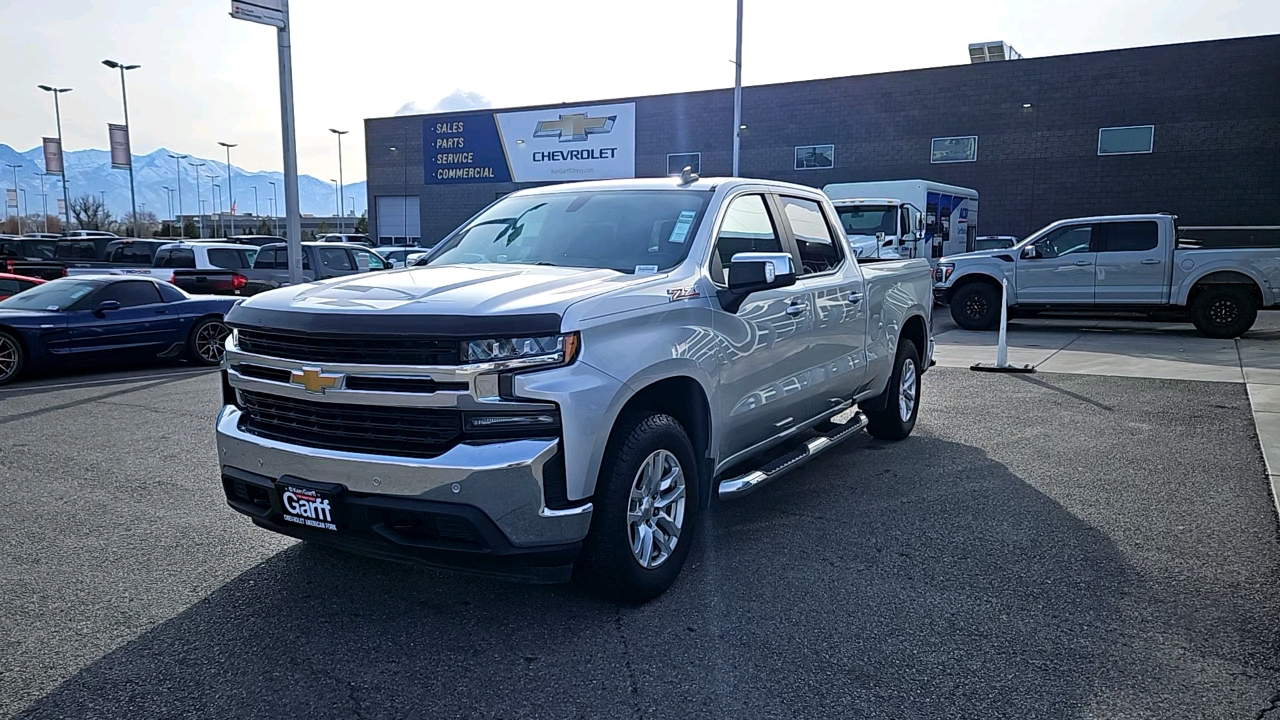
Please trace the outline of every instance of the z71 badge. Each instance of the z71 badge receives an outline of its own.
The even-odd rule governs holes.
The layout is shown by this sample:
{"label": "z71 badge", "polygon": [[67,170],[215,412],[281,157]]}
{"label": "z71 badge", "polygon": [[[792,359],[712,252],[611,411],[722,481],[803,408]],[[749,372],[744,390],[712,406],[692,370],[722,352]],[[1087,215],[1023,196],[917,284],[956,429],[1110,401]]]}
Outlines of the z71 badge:
{"label": "z71 badge", "polygon": [[673,288],[668,290],[669,299],[673,302],[680,300],[691,299],[700,297],[700,291],[695,287],[687,287],[683,288]]}

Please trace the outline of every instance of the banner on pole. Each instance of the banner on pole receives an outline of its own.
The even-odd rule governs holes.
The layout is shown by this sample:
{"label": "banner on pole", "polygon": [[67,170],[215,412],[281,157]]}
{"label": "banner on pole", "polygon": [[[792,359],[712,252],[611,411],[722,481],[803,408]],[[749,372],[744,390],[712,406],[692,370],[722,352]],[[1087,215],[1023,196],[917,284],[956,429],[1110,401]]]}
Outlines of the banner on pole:
{"label": "banner on pole", "polygon": [[59,138],[53,138],[45,137],[43,140],[43,148],[45,168],[45,173],[56,173],[61,174],[63,171],[63,162],[61,146]]}
{"label": "banner on pole", "polygon": [[269,25],[279,28],[285,28],[282,4],[280,0],[232,0],[232,10],[230,15],[234,18]]}
{"label": "banner on pole", "polygon": [[108,124],[111,164],[114,169],[127,169],[131,167],[131,155],[128,130],[126,125]]}
{"label": "banner on pole", "polygon": [[7,207],[16,209],[18,206],[18,191],[15,189],[6,189],[6,203]]}

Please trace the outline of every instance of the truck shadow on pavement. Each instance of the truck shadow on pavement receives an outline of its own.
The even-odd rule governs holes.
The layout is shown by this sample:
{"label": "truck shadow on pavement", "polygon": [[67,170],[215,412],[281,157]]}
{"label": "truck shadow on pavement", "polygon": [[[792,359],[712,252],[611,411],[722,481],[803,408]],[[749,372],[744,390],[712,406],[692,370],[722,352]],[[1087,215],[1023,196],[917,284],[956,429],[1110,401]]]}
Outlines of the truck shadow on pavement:
{"label": "truck shadow on pavement", "polygon": [[574,587],[520,585],[365,559],[306,544],[293,546],[239,576],[199,603],[84,668],[20,714],[23,718],[277,717],[904,717],[1057,718],[1097,714],[1113,702],[1142,704],[1145,682],[1159,682],[1148,657],[1124,638],[1168,630],[1158,613],[1136,620],[1117,604],[1136,581],[1113,542],[974,447],[923,436],[890,446],[862,437],[779,483],[707,517],[684,574],[670,593],[642,607],[621,607],[584,597]]}

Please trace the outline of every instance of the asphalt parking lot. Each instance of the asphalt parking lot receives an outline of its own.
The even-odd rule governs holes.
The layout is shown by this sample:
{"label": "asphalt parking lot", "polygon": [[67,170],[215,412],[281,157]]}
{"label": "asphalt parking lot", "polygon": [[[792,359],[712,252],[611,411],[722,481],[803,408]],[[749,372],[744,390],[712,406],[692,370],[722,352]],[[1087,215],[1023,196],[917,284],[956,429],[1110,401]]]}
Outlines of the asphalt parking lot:
{"label": "asphalt parking lot", "polygon": [[47,378],[0,391],[0,695],[0,716],[30,718],[447,717],[1280,718],[1280,536],[1244,384],[1060,374],[993,376],[940,366],[925,376],[925,400],[915,436],[895,445],[860,436],[792,475],[712,515],[681,579],[668,594],[640,608],[589,600],[571,586],[523,586],[353,557],[259,531],[222,502],[211,430],[217,402],[216,375],[174,368],[108,376]]}

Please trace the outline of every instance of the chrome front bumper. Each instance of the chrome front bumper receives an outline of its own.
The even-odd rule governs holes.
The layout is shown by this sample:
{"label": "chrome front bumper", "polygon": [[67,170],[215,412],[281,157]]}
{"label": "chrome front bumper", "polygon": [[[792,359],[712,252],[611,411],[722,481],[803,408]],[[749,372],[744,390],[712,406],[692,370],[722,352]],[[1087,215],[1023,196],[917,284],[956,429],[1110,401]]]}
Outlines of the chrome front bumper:
{"label": "chrome front bumper", "polygon": [[480,445],[459,445],[432,459],[407,458],[356,453],[298,446],[255,436],[240,429],[241,410],[227,404],[217,418],[217,442],[220,465],[275,479],[286,476],[317,482],[342,484],[349,491],[468,505],[481,510],[497,525],[513,546],[526,547],[575,543],[587,536],[593,506],[589,503],[566,510],[550,510],[544,506],[542,481],[544,464],[558,452],[558,439],[530,439]]}

